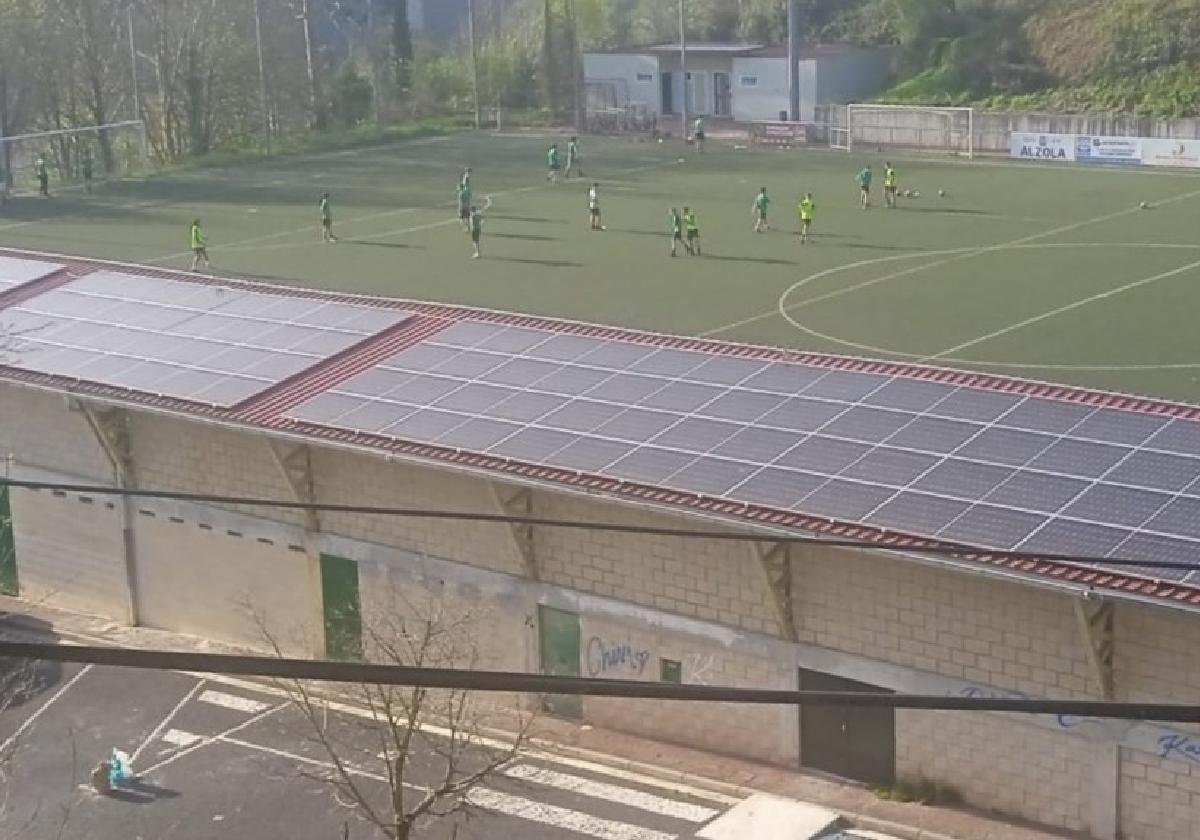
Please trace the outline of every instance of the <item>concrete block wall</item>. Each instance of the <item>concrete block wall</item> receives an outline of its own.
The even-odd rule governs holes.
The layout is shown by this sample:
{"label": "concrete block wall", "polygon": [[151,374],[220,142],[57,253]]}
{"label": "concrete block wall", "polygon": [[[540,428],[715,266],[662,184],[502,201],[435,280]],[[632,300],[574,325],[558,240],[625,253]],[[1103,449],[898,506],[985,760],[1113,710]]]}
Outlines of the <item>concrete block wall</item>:
{"label": "concrete block wall", "polygon": [[36,392],[0,384],[0,473],[4,468],[4,460],[11,455],[18,461],[36,464],[41,467],[104,482],[112,482],[112,469],[103,451],[93,438],[83,413],[68,410],[68,399],[62,395]]}

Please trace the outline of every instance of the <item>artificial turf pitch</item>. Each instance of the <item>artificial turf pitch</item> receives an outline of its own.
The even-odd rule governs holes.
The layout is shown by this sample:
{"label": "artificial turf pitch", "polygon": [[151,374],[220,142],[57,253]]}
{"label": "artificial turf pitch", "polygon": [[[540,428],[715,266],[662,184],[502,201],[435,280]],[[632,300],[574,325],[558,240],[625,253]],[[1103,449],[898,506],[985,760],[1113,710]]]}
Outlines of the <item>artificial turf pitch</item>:
{"label": "artificial turf pitch", "polygon": [[[188,224],[202,219],[216,273],[249,274],[337,290],[454,302],[677,333],[975,369],[1192,401],[1200,400],[1200,342],[1194,322],[1200,303],[1200,178],[1179,171],[896,158],[901,187],[922,194],[889,211],[882,207],[882,151],[747,150],[713,142],[702,156],[675,140],[660,144],[622,139],[582,138],[584,177],[551,187],[545,180],[545,136],[468,133],[385,146],[271,159],[219,168],[194,169],[105,183],[91,196],[60,188],[50,200],[22,194],[0,210],[0,245],[186,268]],[[481,260],[472,262],[470,243],[455,215],[453,186],[464,166],[473,166],[476,203],[488,202]],[[705,256],[669,258],[668,207],[696,208]],[[795,203],[803,191],[813,191],[818,206],[811,244],[798,242]],[[339,244],[320,243],[317,202],[325,189],[331,192]],[[760,185],[773,196],[770,232],[755,235],[750,205]],[[867,162],[877,173],[873,208],[860,211],[854,173]],[[586,192],[592,180],[599,180],[606,232],[589,231]]]}

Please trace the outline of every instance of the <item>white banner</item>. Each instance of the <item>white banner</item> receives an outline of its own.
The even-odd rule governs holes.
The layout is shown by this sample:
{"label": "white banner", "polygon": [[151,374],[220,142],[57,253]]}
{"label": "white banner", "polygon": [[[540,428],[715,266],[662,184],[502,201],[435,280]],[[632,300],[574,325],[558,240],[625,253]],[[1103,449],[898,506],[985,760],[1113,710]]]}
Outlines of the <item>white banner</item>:
{"label": "white banner", "polygon": [[1143,164],[1154,166],[1167,166],[1193,168],[1200,168],[1200,140],[1142,139]]}
{"label": "white banner", "polygon": [[1075,161],[1084,163],[1125,164],[1141,165],[1142,161],[1142,138],[1124,137],[1111,137],[1075,135]]}
{"label": "white banner", "polygon": [[1067,162],[1075,160],[1075,135],[1024,133],[1014,132],[1010,136],[1010,151],[1012,157],[1027,160],[1037,160],[1051,162]]}

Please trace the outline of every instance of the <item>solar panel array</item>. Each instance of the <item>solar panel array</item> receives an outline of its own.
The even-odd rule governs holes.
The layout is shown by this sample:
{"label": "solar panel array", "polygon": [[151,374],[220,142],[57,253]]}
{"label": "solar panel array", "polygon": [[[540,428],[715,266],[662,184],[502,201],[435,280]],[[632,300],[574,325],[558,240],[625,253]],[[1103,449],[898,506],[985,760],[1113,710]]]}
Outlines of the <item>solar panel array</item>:
{"label": "solar panel array", "polygon": [[56,264],[35,260],[29,260],[4,256],[0,256],[0,293],[19,285],[48,276],[64,268],[62,264]]}
{"label": "solar panel array", "polygon": [[[292,419],[488,454],[991,548],[1110,557],[1200,562],[1200,423],[1003,392],[882,375],[724,356],[464,320],[291,410]],[[1158,570],[1155,576],[1182,579],[1189,573]]]}
{"label": "solar panel array", "polygon": [[273,294],[263,294],[201,284],[100,271],[0,311],[0,321],[16,338],[6,352],[6,363],[19,368],[219,406],[232,406],[409,317],[405,312]]}

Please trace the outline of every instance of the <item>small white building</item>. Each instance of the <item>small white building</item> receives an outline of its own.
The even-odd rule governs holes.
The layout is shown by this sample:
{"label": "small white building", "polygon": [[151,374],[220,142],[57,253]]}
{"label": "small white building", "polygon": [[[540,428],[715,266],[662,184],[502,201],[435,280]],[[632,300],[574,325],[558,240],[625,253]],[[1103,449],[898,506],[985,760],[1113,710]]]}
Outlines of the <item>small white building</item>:
{"label": "small white building", "polygon": [[[733,119],[739,122],[778,119],[789,110],[787,47],[739,43],[694,43],[687,47],[687,113]],[[658,115],[679,113],[684,95],[679,44],[663,44],[646,47],[584,54],[584,71],[591,98],[607,99],[603,106],[641,106]],[[816,105],[857,101],[881,91],[893,73],[894,50],[888,47],[866,48],[842,45],[804,47],[799,55],[800,121],[812,121]]]}

